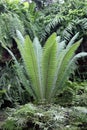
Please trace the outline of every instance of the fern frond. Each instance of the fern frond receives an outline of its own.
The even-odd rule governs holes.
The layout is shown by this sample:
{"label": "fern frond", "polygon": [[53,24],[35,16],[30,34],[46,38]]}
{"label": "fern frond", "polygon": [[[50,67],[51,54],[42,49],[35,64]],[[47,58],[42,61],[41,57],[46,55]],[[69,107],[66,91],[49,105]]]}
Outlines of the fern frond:
{"label": "fern frond", "polygon": [[77,54],[73,57],[72,62],[76,61],[77,59],[83,57],[87,56],[87,52],[81,52]]}
{"label": "fern frond", "polygon": [[[69,49],[65,49],[63,53],[62,51],[60,56],[61,56],[60,62],[59,60],[58,62],[57,66],[58,64],[58,69],[56,77],[57,76],[58,77],[56,83],[56,87],[55,85],[56,88],[54,88],[54,92],[55,90],[54,94],[56,92],[58,88],[61,88],[60,84],[61,86],[61,82],[63,82],[62,78],[64,74],[64,72],[65,72],[68,65],[70,61],[74,55],[74,54],[76,50],[79,46],[80,45],[80,41],[78,41],[78,42],[72,45]],[[67,76],[68,76],[68,75],[67,74]],[[57,86],[58,86],[59,87],[57,87]]]}
{"label": "fern frond", "polygon": [[73,29],[75,26],[75,22],[71,21],[73,22],[69,23],[69,24],[65,29],[63,33],[63,37],[66,42],[69,42],[72,37],[74,36]]}
{"label": "fern frond", "polygon": [[[63,88],[65,84],[65,83],[68,79],[70,74],[74,72],[74,69],[75,71],[77,67],[76,62],[78,58],[79,60],[79,58],[87,56],[87,53],[86,52],[82,52],[77,54],[70,60],[70,61],[67,67],[66,68],[66,69],[62,78],[63,83],[62,81],[60,85],[62,88]],[[67,75],[68,75],[68,76],[67,77]]]}
{"label": "fern frond", "polygon": [[[17,72],[21,83],[22,83],[26,90],[29,94],[29,95],[34,96],[34,94],[32,88],[30,86],[29,80],[27,80],[26,76],[24,74],[21,66],[18,62],[16,58],[12,52],[5,46],[6,45],[2,43],[2,47],[5,48],[12,57],[12,59],[13,59],[15,63],[16,69]],[[25,81],[26,81],[26,82],[25,83]]]}
{"label": "fern frond", "polygon": [[[17,37],[22,45],[23,43],[24,45],[24,38],[20,32],[19,30],[16,30]],[[15,38],[14,37],[14,39],[15,39]],[[16,40],[17,40],[17,39],[16,38]]]}
{"label": "fern frond", "polygon": [[56,60],[57,48],[56,37],[55,33],[51,35],[51,36],[47,41],[44,47],[42,59],[42,69],[43,79],[43,83],[45,91],[45,97],[47,100],[51,100],[49,98],[51,90],[52,90],[54,77],[55,76],[56,66]]}
{"label": "fern frond", "polygon": [[79,36],[79,32],[77,33],[72,37],[67,46],[67,48],[71,46],[75,41],[78,37]]}
{"label": "fern frond", "polygon": [[39,89],[41,88],[39,78],[39,76],[40,78],[38,70],[38,65],[36,56],[33,44],[30,39],[29,36],[26,36],[25,39],[24,44],[19,45],[21,44],[18,42],[17,43],[23,59],[24,61],[25,67],[28,75],[31,81],[33,90],[34,91],[36,95],[35,95],[38,101],[38,97],[42,99],[42,96],[40,91],[43,91]]}
{"label": "fern frond", "polygon": [[49,23],[48,24],[43,31],[41,37],[42,38],[41,41],[43,41],[46,37],[46,36],[51,34],[52,32],[53,34],[52,30],[53,28],[53,31],[56,26],[60,26],[62,22],[63,23],[65,20],[66,19],[62,16],[58,15],[56,15],[54,19]]}
{"label": "fern frond", "polygon": [[58,58],[59,56],[59,54],[63,51],[66,46],[65,41],[61,41],[63,42],[56,42],[58,43],[57,47],[58,45],[57,53]]}
{"label": "fern frond", "polygon": [[41,96],[42,94],[44,98],[44,94],[43,91],[44,93],[44,88],[42,82],[42,77],[43,79],[42,74],[42,68],[41,64],[42,60],[42,53],[43,51],[39,41],[37,37],[35,37],[33,43],[36,57],[37,61],[38,68],[38,72],[39,76],[38,74],[39,78],[40,88]]}

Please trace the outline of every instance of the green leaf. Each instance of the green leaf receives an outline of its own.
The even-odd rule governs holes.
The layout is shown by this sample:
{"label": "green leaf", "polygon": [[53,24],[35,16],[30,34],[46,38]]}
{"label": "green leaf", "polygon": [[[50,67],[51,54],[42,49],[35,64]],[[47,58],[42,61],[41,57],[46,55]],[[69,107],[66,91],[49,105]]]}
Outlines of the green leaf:
{"label": "green leaf", "polygon": [[56,33],[53,33],[47,40],[45,44],[44,49],[44,51],[46,47],[46,49],[49,48],[49,46],[51,46],[56,40]]}
{"label": "green leaf", "polygon": [[68,48],[73,44],[78,37],[79,36],[79,32],[75,34],[73,38],[72,36],[72,38],[68,44],[67,47]]}
{"label": "green leaf", "polygon": [[56,38],[54,33],[47,41],[46,44],[48,45],[45,45],[43,53],[42,62],[42,67],[43,81],[45,92],[45,97],[47,100],[51,100],[49,98],[51,90],[52,90],[54,77],[55,76],[56,66],[56,61],[57,47]]}
{"label": "green leaf", "polygon": [[21,84],[22,83],[26,90],[29,94],[29,95],[33,96],[31,95],[35,96],[34,95],[32,88],[30,86],[29,82],[26,78],[21,67],[16,58],[12,52],[13,51],[9,51],[11,50],[9,49],[5,46],[6,45],[2,43],[2,45],[8,52],[12,57],[13,61],[14,59],[15,65],[17,70],[16,70],[20,79]]}
{"label": "green leaf", "polygon": [[39,98],[37,97],[42,98],[42,95],[40,95],[40,85],[39,78],[38,65],[36,56],[33,44],[30,39],[29,36],[26,36],[25,39],[24,46],[23,44],[22,53],[21,51],[23,58],[24,62],[26,71],[27,71],[27,75],[28,74],[32,84],[33,91],[35,92],[37,100]]}
{"label": "green leaf", "polygon": [[42,60],[42,53],[43,51],[39,41],[37,37],[35,37],[33,43],[36,57],[37,61],[38,71],[39,80],[40,86],[40,92],[43,97],[44,97],[43,90],[44,92],[43,87],[44,89],[42,82],[42,68],[41,64]]}
{"label": "green leaf", "polygon": [[[61,58],[59,62],[58,63],[58,71],[57,75],[58,79],[57,77],[56,87],[54,88],[54,92],[55,94],[58,90],[58,88],[62,88],[61,83],[62,82],[64,82],[62,78],[64,74],[66,71],[66,69],[70,61],[73,57],[75,53],[75,52],[79,46],[80,45],[80,41],[78,41],[78,42],[74,44],[69,48],[68,49],[66,48],[64,52],[61,52],[62,56],[61,54]],[[70,75],[67,73],[66,77],[67,77]]]}

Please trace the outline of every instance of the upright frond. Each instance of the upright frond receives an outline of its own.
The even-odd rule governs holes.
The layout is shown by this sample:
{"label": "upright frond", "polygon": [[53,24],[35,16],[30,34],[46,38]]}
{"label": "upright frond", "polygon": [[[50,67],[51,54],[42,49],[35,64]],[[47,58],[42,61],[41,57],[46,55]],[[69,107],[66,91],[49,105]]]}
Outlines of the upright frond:
{"label": "upright frond", "polygon": [[72,37],[67,46],[67,48],[71,46],[75,41],[79,35],[79,32],[77,33]]}
{"label": "upright frond", "polygon": [[42,69],[41,64],[42,60],[41,62],[42,58],[42,51],[43,53],[42,46],[41,47],[40,43],[37,37],[35,37],[33,43],[36,57],[37,61],[38,71],[39,81],[40,85],[40,89],[41,95],[43,95],[44,97],[43,90],[44,92],[43,87],[44,89],[42,82]]}
{"label": "upright frond", "polygon": [[[32,88],[30,86],[29,80],[27,80],[26,76],[24,74],[21,66],[18,62],[16,58],[12,52],[2,43],[2,45],[8,52],[12,57],[12,58],[14,61],[16,68],[16,70],[18,74],[21,84],[22,83],[26,90],[29,94],[29,95],[33,96],[31,95],[35,96],[34,95]],[[25,81],[26,81],[26,82],[25,83]]]}
{"label": "upright frond", "polygon": [[30,39],[28,35],[27,37],[26,35],[25,40],[23,45],[18,42],[17,43],[23,59],[24,60],[25,68],[32,84],[33,91],[34,91],[36,95],[35,95],[38,101],[38,97],[42,98],[42,95],[40,95],[40,87],[39,76],[38,72],[39,74],[38,69],[37,60],[33,44]]}
{"label": "upright frond", "polygon": [[[57,78],[58,76],[56,83],[56,88],[54,90],[55,92],[54,93],[59,90],[56,89],[63,87],[59,85],[61,85],[61,82],[63,82],[62,78],[64,74],[64,72],[65,72],[68,65],[70,61],[74,55],[75,51],[76,51],[80,44],[79,40],[78,42],[72,45],[69,49],[65,49],[65,51],[60,54],[62,54],[61,57],[60,61],[58,63],[58,69]],[[68,75],[67,74],[67,76],[68,76]],[[58,87],[57,88],[57,86],[58,86]]]}
{"label": "upright frond", "polygon": [[62,88],[63,88],[65,84],[65,83],[68,79],[70,74],[74,72],[75,71],[77,67],[76,62],[78,58],[79,60],[79,58],[87,56],[87,53],[86,52],[83,52],[76,54],[70,61],[67,67],[66,68],[66,69],[63,75],[62,79],[63,83],[62,81],[60,85],[61,87]]}
{"label": "upright frond", "polygon": [[49,98],[50,94],[51,90],[52,90],[54,77],[55,76],[56,66],[56,61],[57,47],[56,38],[54,33],[47,41],[44,47],[42,61],[42,67],[43,79],[43,83],[45,91],[45,98],[48,100],[50,100],[50,96]]}

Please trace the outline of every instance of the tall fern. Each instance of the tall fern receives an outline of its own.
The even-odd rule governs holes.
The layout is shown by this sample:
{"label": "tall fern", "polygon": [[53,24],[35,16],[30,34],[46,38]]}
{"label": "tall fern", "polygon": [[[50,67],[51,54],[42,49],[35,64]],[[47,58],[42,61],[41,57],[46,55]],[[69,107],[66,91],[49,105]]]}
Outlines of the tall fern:
{"label": "tall fern", "polygon": [[[67,79],[68,79],[72,69],[73,71],[75,68],[75,63],[78,58],[83,56],[87,56],[87,53],[85,52],[80,53],[76,55],[75,54],[76,49],[78,48],[81,42],[81,40],[73,44],[73,42],[78,35],[77,33],[71,40],[67,46],[65,46],[65,41],[61,42],[60,43],[60,38],[56,36],[56,33],[53,33],[47,40],[43,48],[41,46],[38,40],[38,38],[35,38],[33,43],[27,35],[24,39],[23,37],[19,31],[17,31],[18,40],[17,38],[16,41],[21,54],[22,58],[23,59],[25,68],[30,80],[31,84],[31,92],[37,102],[41,101],[41,102],[45,100],[47,102],[52,102],[52,100],[55,96],[59,89],[61,90],[65,87],[65,83]],[[12,53],[10,53],[12,57],[14,57]],[[9,49],[6,50],[9,52]],[[15,62],[16,64],[18,63],[16,62]],[[25,81],[26,83],[26,80]],[[29,87],[30,89],[30,86]]]}

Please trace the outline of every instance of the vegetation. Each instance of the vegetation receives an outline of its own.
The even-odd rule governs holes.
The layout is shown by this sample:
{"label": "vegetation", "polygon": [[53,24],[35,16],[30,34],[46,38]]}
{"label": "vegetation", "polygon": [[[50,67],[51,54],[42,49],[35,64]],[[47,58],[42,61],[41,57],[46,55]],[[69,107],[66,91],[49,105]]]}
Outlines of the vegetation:
{"label": "vegetation", "polygon": [[[59,41],[59,36],[58,38],[54,32],[47,40],[42,51],[42,48],[38,40],[38,38],[35,38],[33,44],[31,41],[28,35],[27,37],[26,35],[25,40],[19,31],[17,31],[17,33],[19,40],[17,38],[16,40],[19,49],[24,62],[26,71],[28,76],[29,76],[31,86],[28,85],[27,87],[28,90],[28,86],[29,86],[29,94],[33,95],[36,101],[43,102],[46,100],[46,102],[51,102],[52,98],[55,97],[56,93],[58,93],[58,90],[62,91],[62,90],[65,86],[65,81],[68,79],[69,75],[75,67],[75,63],[77,59],[83,56],[86,56],[87,54],[87,53],[83,52],[78,54],[74,56],[74,54],[77,48],[79,47],[81,40],[74,44],[73,43],[78,34],[75,35],[71,40],[67,46],[65,46],[65,42],[64,41],[62,42]],[[10,53],[12,57],[15,61],[18,71],[19,76],[21,76],[22,69],[21,71],[20,68],[20,67],[12,52],[7,48],[3,45],[3,47]],[[22,73],[21,81],[22,80],[27,81],[27,79],[24,80],[24,77]],[[73,66],[74,64],[74,68]]]}
{"label": "vegetation", "polygon": [[[3,125],[3,129],[12,130],[10,129],[19,130],[26,129],[37,130],[35,129],[46,130],[44,129],[51,130],[49,129],[54,130],[55,128],[55,130],[59,129],[60,130],[64,129],[65,130],[80,130],[80,126],[82,130],[83,129],[87,128],[86,123],[87,125],[87,108],[83,107],[75,107],[67,108],[61,107],[57,105],[45,105],[47,106],[42,105],[38,105],[38,107],[32,104],[27,104],[23,106],[19,106],[18,108],[9,110],[7,111],[10,111],[9,116],[5,123]],[[84,126],[85,123],[85,128]]]}
{"label": "vegetation", "polygon": [[63,130],[61,129],[69,130],[87,130],[87,95],[87,34],[87,0],[62,0],[64,1],[57,0],[54,2],[51,0],[32,0],[32,3],[28,2],[24,2],[20,0],[1,0],[0,3],[0,129],[3,130],[53,130]]}

